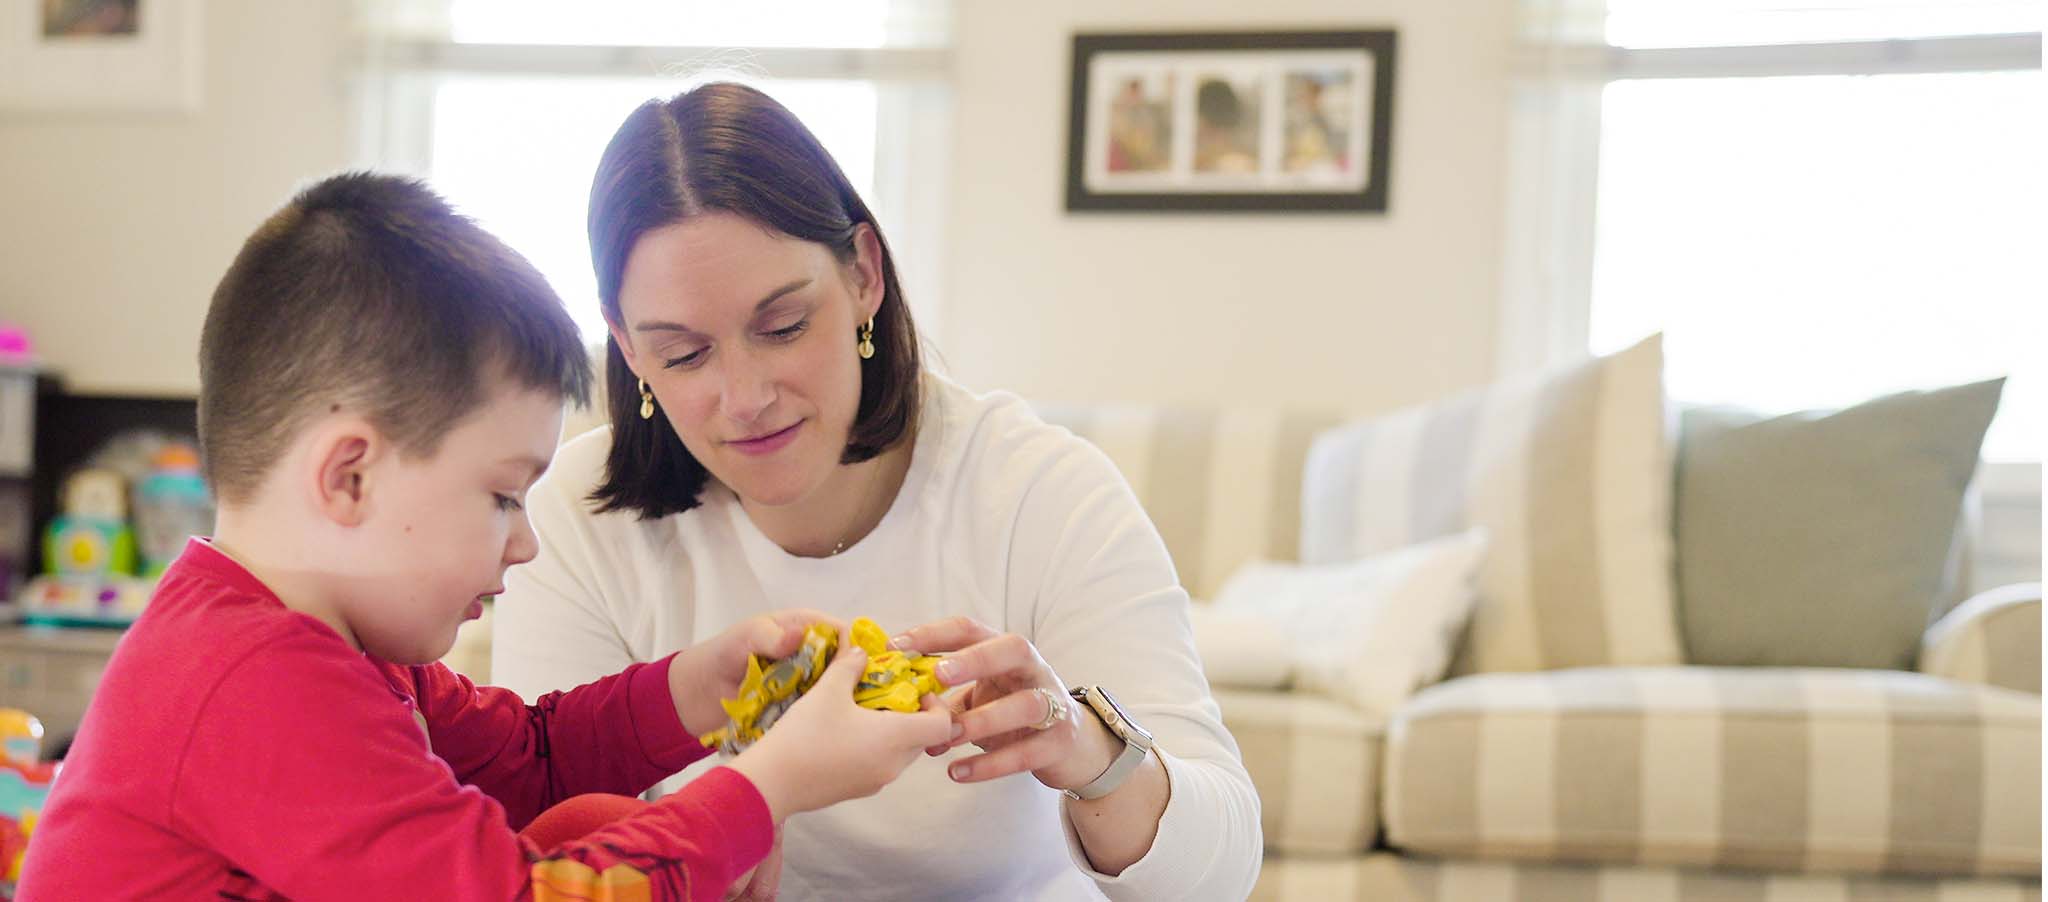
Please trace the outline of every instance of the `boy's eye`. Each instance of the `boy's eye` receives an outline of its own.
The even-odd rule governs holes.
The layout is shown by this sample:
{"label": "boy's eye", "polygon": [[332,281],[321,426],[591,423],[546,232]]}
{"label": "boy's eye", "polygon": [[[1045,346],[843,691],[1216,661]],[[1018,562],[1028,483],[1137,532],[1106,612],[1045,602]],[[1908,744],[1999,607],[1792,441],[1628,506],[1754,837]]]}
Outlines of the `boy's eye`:
{"label": "boy's eye", "polygon": [[517,498],[507,495],[494,493],[494,497],[499,510],[508,512],[520,510],[523,506]]}

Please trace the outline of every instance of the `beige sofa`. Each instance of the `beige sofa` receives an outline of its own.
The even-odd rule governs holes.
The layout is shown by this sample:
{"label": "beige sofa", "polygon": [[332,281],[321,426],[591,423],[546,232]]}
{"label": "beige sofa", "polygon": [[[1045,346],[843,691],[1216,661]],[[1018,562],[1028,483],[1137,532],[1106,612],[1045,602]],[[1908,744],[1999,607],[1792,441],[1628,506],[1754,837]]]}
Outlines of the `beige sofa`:
{"label": "beige sofa", "polygon": [[[1391,717],[1370,717],[1342,701],[1311,692],[1217,681],[1212,687],[1260,794],[1267,859],[1253,898],[1264,900],[1534,900],[1834,902],[2015,902],[2040,899],[2040,586],[2026,584],[1987,591],[1956,607],[1926,631],[1918,672],[1633,667],[1464,675],[1422,690]],[[1198,605],[1246,561],[1299,559],[1306,460],[1312,441],[1340,419],[1265,411],[1041,406],[1043,414],[1101,447],[1119,467],[1154,521]],[[448,663],[481,680],[488,679],[489,619],[464,631]],[[565,435],[595,426],[601,404],[571,416]]]}
{"label": "beige sofa", "polygon": [[[2040,588],[2036,585],[1995,589],[1958,606],[1926,632],[1919,671],[1670,667],[1593,668],[1466,675],[1425,688],[1389,718],[1373,718],[1332,697],[1284,688],[1213,686],[1261,796],[1267,859],[1254,898],[1396,900],[2034,900],[2040,897]],[[1185,584],[1200,603],[1246,560],[1297,560],[1305,461],[1312,439],[1335,418],[1123,407],[1045,408],[1046,415],[1100,446],[1124,472],[1165,539]]]}

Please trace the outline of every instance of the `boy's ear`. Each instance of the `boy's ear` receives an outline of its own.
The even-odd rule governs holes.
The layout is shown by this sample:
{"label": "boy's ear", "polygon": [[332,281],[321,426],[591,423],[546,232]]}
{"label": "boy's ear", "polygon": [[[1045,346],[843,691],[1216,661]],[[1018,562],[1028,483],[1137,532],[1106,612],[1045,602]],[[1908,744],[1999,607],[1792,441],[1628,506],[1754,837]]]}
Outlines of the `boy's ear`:
{"label": "boy's ear", "polygon": [[331,521],[340,526],[353,527],[361,525],[367,517],[369,507],[366,487],[370,468],[382,450],[383,439],[363,421],[341,422],[321,436],[315,447],[315,465],[314,499],[316,508]]}

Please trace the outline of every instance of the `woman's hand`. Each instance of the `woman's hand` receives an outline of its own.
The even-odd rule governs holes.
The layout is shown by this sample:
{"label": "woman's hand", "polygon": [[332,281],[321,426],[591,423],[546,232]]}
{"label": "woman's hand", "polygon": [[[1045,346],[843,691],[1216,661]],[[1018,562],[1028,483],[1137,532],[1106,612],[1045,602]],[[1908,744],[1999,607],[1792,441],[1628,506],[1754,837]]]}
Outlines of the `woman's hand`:
{"label": "woman's hand", "polygon": [[727,717],[719,701],[736,696],[750,657],[756,654],[769,659],[783,658],[797,651],[809,626],[821,622],[831,624],[845,645],[847,625],[824,613],[812,610],[792,609],[748,618],[710,639],[681,650],[670,665],[669,684],[677,713],[686,731],[695,737],[727,725]]}
{"label": "woman's hand", "polygon": [[948,771],[958,783],[980,782],[1027,771],[1048,787],[1064,790],[1087,785],[1107,770],[1123,747],[1092,713],[1080,710],[1067,693],[1065,685],[1028,640],[1014,634],[1000,633],[970,618],[957,617],[918,627],[892,639],[892,647],[928,654],[947,653],[936,669],[940,680],[949,687],[971,686],[947,694],[958,728],[952,742],[926,750],[933,755],[972,741],[985,753],[954,762]]}

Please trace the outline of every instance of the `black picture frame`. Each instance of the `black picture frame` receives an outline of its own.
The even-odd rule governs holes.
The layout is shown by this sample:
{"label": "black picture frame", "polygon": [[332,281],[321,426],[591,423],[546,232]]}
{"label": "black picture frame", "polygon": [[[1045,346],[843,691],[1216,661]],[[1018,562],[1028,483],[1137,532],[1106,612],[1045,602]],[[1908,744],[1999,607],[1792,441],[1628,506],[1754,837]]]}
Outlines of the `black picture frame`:
{"label": "black picture frame", "polygon": [[[1257,212],[1387,212],[1398,35],[1392,30],[1349,30],[1077,34],[1073,37],[1066,203],[1068,211]],[[1116,72],[1118,97],[1092,82],[1097,66]],[[1323,116],[1331,90],[1348,91],[1334,107],[1342,116]],[[1255,116],[1256,136],[1243,123],[1246,108]]]}

